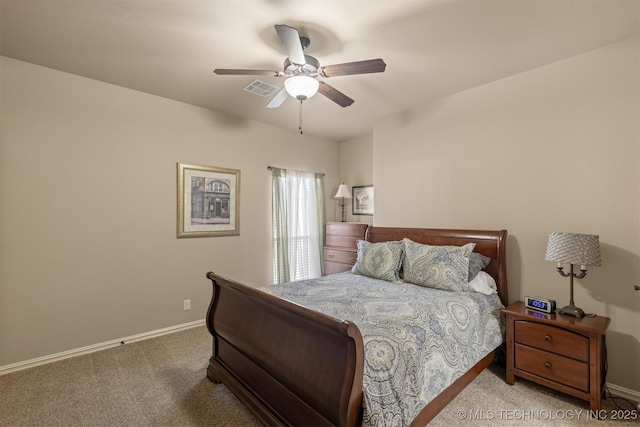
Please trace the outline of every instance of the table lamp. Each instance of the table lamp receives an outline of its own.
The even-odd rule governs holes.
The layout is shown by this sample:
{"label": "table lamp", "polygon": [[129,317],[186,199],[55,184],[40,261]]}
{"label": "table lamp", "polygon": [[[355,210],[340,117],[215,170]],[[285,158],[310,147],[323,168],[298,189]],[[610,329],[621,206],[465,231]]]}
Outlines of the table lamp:
{"label": "table lamp", "polygon": [[341,218],[341,222],[345,222],[345,208],[344,199],[347,198],[352,198],[352,196],[347,185],[343,184],[340,184],[338,190],[334,198],[339,199],[337,198],[341,198],[342,200],[341,206],[342,210]]}
{"label": "table lamp", "polygon": [[[573,278],[581,279],[585,277],[587,272],[586,266],[601,266],[601,255],[598,235],[594,235],[571,233],[563,233],[553,232],[549,234],[547,247],[545,256],[545,260],[557,262],[557,271],[561,276],[570,278],[570,304],[560,309],[559,313],[574,316],[580,318],[584,316],[584,311],[575,306],[573,295]],[[564,263],[570,264],[570,269],[569,273],[564,272],[562,264]],[[580,273],[576,274],[573,268],[574,265],[580,265]]]}

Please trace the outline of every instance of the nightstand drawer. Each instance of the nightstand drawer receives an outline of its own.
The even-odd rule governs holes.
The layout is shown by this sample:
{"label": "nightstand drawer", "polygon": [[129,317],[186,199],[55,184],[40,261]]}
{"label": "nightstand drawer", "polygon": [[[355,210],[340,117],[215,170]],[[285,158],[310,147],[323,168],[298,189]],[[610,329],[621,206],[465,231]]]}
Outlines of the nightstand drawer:
{"label": "nightstand drawer", "polygon": [[357,257],[357,253],[353,251],[346,251],[342,250],[330,249],[325,247],[324,252],[324,260],[327,261],[335,262],[353,265],[356,261]]}
{"label": "nightstand drawer", "polygon": [[589,367],[588,363],[580,362],[576,360],[516,343],[515,348],[515,368],[540,376],[551,381],[563,384],[585,392],[589,392]]}
{"label": "nightstand drawer", "polygon": [[600,316],[585,316],[581,318],[557,313],[553,313],[540,317],[526,307],[523,301],[515,301],[502,310],[506,317],[506,383],[513,385],[517,376],[571,395],[589,402],[589,410],[597,414],[602,409],[602,399],[606,382],[606,332],[611,319]]}
{"label": "nightstand drawer", "polygon": [[515,322],[515,341],[519,343],[579,360],[584,362],[588,362],[588,357],[589,339],[577,333],[569,331],[565,329],[539,323],[521,320]]}

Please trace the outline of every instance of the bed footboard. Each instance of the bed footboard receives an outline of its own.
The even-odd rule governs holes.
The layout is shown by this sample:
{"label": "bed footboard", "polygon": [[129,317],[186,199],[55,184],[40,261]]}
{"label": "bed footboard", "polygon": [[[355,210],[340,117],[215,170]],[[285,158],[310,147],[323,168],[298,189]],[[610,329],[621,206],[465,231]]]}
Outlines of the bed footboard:
{"label": "bed footboard", "polygon": [[213,293],[206,320],[208,329],[213,337],[213,352],[207,372],[208,379],[218,382],[222,382],[266,425],[332,425],[351,426],[361,424],[362,383],[364,356],[362,336],[356,325],[347,321],[341,321],[263,292],[257,289],[225,278],[210,272],[206,276],[213,282]]}

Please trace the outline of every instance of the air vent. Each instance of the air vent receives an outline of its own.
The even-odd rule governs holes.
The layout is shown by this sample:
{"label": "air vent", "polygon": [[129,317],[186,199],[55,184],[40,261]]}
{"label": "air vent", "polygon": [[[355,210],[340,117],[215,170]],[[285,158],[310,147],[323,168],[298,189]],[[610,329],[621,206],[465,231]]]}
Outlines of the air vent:
{"label": "air vent", "polygon": [[242,89],[246,91],[250,92],[263,97],[267,97],[272,95],[276,92],[282,88],[276,87],[257,79]]}

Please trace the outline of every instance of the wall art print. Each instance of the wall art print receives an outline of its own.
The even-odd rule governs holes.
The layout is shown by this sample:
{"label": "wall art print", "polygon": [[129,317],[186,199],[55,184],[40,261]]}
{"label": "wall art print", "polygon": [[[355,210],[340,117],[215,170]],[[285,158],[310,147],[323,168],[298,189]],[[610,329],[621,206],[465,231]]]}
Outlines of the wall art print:
{"label": "wall art print", "polygon": [[352,215],[374,215],[374,189],[373,185],[368,185],[366,186],[356,186],[352,187]]}
{"label": "wall art print", "polygon": [[177,238],[231,236],[240,234],[240,170],[217,167],[193,165],[178,163],[177,168]]}

